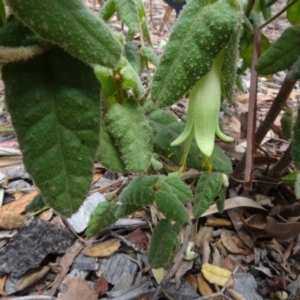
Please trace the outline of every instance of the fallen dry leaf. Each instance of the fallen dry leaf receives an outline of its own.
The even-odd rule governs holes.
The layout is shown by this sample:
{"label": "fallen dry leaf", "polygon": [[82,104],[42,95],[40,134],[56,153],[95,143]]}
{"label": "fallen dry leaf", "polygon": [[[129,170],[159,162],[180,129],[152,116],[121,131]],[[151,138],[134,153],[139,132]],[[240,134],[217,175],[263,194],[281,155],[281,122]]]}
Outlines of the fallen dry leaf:
{"label": "fallen dry leaf", "polygon": [[248,300],[245,298],[240,294],[236,291],[232,289],[227,289],[227,291],[232,298],[234,300]]}
{"label": "fallen dry leaf", "polygon": [[234,253],[240,254],[239,253],[243,252],[243,249],[238,248],[234,241],[233,240],[233,233],[230,232],[226,230],[223,230],[221,234],[221,240],[223,244],[229,252]]}
{"label": "fallen dry leaf", "polygon": [[68,288],[68,289],[66,293],[60,293],[58,294],[58,298],[64,300],[97,300],[98,298],[98,293],[94,290],[91,289],[85,280],[85,279],[78,277],[74,277],[76,278],[68,278],[63,281],[63,282]]}
{"label": "fallen dry leaf", "polygon": [[146,250],[147,248],[148,243],[149,245],[149,240],[146,234],[139,228],[138,228],[125,237],[127,241],[128,241],[137,246],[138,248]]}
{"label": "fallen dry leaf", "polygon": [[20,291],[33,284],[43,277],[49,272],[50,268],[50,266],[45,266],[35,269],[33,269],[27,272],[23,275],[19,281],[17,286],[17,290]]}
{"label": "fallen dry leaf", "polygon": [[107,292],[108,288],[108,283],[106,279],[102,276],[101,276],[96,280],[95,284],[94,289],[97,293],[100,297],[101,296]]}
{"label": "fallen dry leaf", "polygon": [[5,285],[8,275],[4,274],[6,275],[3,275],[0,279],[0,295],[6,295],[5,289]]}
{"label": "fallen dry leaf", "polygon": [[232,225],[231,221],[226,219],[220,218],[209,218],[206,222],[206,226],[217,227],[231,227]]}
{"label": "fallen dry leaf", "polygon": [[212,239],[213,229],[212,227],[204,226],[198,231],[195,243],[196,247],[197,247],[202,250],[202,248],[204,241],[207,241],[205,242],[210,243]]}
{"label": "fallen dry leaf", "polygon": [[197,283],[197,277],[191,274],[188,274],[186,277],[187,280],[194,290],[197,291],[198,286]]}
{"label": "fallen dry leaf", "polygon": [[250,217],[246,219],[243,218],[243,214],[241,214],[240,217],[240,219],[245,227],[251,232],[254,233],[260,232],[265,230],[266,223],[266,219],[263,215],[257,214],[255,214]]}
{"label": "fallen dry leaf", "polygon": [[81,252],[85,255],[91,257],[107,257],[109,256],[119,249],[121,245],[120,241],[116,239],[111,239],[106,241],[98,243],[88,248],[86,248]]}
{"label": "fallen dry leaf", "polygon": [[[264,210],[266,210],[265,208],[251,199],[246,197],[238,196],[230,198],[229,198],[224,201],[224,211],[232,208],[243,207],[249,207],[256,208]],[[210,207],[206,212],[201,215],[201,218],[218,212],[218,210],[216,204],[214,204],[210,206]]]}
{"label": "fallen dry leaf", "polygon": [[197,283],[199,291],[200,292],[202,296],[206,296],[212,294],[213,292],[213,291],[209,284],[202,274],[198,274],[197,277]]}
{"label": "fallen dry leaf", "polygon": [[36,190],[28,194],[15,201],[13,201],[1,207],[0,208],[0,217],[4,212],[11,211],[20,214],[25,211],[25,207],[29,204],[38,193],[38,191]]}
{"label": "fallen dry leaf", "polygon": [[163,268],[152,269],[154,268],[151,269],[154,277],[157,283],[160,284],[164,277],[165,271],[165,269]]}
{"label": "fallen dry leaf", "polygon": [[26,217],[12,211],[5,211],[1,214],[0,215],[0,227],[5,228],[3,229],[8,229],[10,230],[19,228],[24,222],[26,219]]}
{"label": "fallen dry leaf", "polygon": [[295,236],[300,233],[300,223],[279,223],[274,219],[270,217],[267,217],[267,223],[265,229],[267,233],[276,239],[283,240],[291,238]]}
{"label": "fallen dry leaf", "polygon": [[209,283],[218,285],[219,286],[224,286],[227,284],[228,287],[234,285],[234,282],[230,275],[232,274],[230,271],[220,267],[212,265],[208,263],[206,263],[202,265],[202,267],[201,271],[205,278]]}

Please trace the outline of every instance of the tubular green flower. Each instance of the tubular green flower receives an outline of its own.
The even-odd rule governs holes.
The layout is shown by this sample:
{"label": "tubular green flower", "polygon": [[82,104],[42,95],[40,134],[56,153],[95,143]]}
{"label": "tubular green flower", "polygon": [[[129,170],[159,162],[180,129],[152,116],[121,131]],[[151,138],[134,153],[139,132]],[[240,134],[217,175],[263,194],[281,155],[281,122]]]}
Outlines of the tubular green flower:
{"label": "tubular green flower", "polygon": [[209,161],[213,151],[214,146],[215,134],[217,134],[219,138],[227,142],[233,141],[233,139],[222,132],[219,127],[219,116],[221,96],[222,74],[221,72],[224,54],[224,50],[221,50],[213,63],[211,70],[204,76],[200,78],[190,93],[186,125],[183,132],[176,140],[171,143],[171,146],[177,146],[186,141],[185,151],[181,161],[182,168],[185,169],[185,163],[192,139],[194,137],[199,148],[206,158],[203,164],[207,164],[210,172],[212,167]]}

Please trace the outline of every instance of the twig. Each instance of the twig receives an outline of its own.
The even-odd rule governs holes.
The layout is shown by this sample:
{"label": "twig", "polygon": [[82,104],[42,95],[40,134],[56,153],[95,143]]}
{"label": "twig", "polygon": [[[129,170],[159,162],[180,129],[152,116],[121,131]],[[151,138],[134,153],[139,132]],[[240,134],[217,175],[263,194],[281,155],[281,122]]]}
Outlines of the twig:
{"label": "twig", "polygon": [[266,23],[261,24],[259,28],[261,29],[263,28],[276,19],[282,14],[286,11],[288,10],[288,8],[295,4],[298,0],[293,0],[289,3],[281,10],[276,14],[270,18],[270,19],[265,22]]}
{"label": "twig", "polygon": [[[274,100],[270,109],[265,118],[261,123],[256,133],[255,142],[256,144],[260,144],[272,125],[275,120],[284,106],[289,97],[289,96],[293,89],[295,85],[296,81],[290,81],[284,80],[280,90]],[[232,187],[235,183],[234,178],[240,178],[245,168],[245,164],[246,156],[244,155],[236,167],[230,179],[230,184]]]}
{"label": "twig", "polygon": [[94,193],[98,192],[102,193],[111,188],[113,188],[117,187],[123,183],[123,180],[118,180],[115,182],[113,182],[107,185],[93,190],[88,193],[88,195],[94,194]]}
{"label": "twig", "polygon": [[15,132],[13,128],[11,127],[7,127],[9,128],[0,128],[0,134],[15,134]]}
{"label": "twig", "polygon": [[28,296],[14,297],[10,298],[12,297],[0,298],[3,300],[58,300],[60,299],[53,296],[41,295],[31,295],[33,296]]}
{"label": "twig", "polygon": [[137,252],[145,255],[147,253],[142,249],[140,248],[136,245],[127,240],[122,236],[118,234],[113,231],[109,234],[114,237],[120,240],[127,246],[133,249],[133,250]]}
{"label": "twig", "polygon": [[255,136],[256,120],[257,98],[257,93],[258,75],[255,66],[257,60],[260,55],[260,32],[258,26],[255,24],[253,24],[254,34],[253,41],[254,45],[253,50],[253,54],[251,70],[250,97],[249,98],[248,118],[247,127],[247,146],[246,153],[245,172],[244,189],[248,191],[252,189],[252,174],[254,161],[255,147]]}

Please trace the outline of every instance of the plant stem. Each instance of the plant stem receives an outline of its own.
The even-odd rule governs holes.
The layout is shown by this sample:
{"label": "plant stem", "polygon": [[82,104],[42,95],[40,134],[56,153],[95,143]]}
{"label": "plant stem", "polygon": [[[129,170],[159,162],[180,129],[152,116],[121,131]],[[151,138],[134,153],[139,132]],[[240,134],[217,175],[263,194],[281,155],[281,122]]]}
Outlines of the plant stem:
{"label": "plant stem", "polygon": [[[255,140],[256,144],[260,145],[263,139],[271,127],[273,123],[279,114],[281,110],[284,106],[286,102],[296,83],[296,81],[289,81],[285,80],[282,84],[281,88],[279,92],[275,98],[269,111],[265,118],[261,123],[256,133]],[[236,167],[230,178],[230,183],[231,187],[236,181],[241,176],[244,171],[246,158],[245,154]]]}
{"label": "plant stem", "polygon": [[259,27],[261,29],[263,28],[273,21],[286,11],[287,11],[288,7],[289,8],[297,2],[299,0],[293,0],[289,3],[280,11],[268,20]]}
{"label": "plant stem", "polygon": [[248,0],[248,1],[245,11],[245,16],[248,18],[249,17],[253,7],[255,3],[255,0]]}

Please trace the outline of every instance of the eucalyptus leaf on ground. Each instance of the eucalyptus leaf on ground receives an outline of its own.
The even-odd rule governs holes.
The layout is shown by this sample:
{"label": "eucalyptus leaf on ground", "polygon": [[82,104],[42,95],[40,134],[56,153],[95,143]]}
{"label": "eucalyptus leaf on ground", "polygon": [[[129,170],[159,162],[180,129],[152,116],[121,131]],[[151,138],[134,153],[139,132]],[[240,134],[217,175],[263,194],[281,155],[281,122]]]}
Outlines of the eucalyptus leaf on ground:
{"label": "eucalyptus leaf on ground", "polygon": [[197,218],[201,216],[210,206],[216,197],[217,197],[222,186],[223,179],[223,175],[220,173],[214,172],[210,174],[206,173],[202,174],[197,184],[196,193],[195,192],[193,211],[194,217]]}
{"label": "eucalyptus leaf on ground", "polygon": [[120,59],[121,51],[121,47],[119,43],[115,38],[111,30],[103,21],[92,13],[84,4],[81,0],[45,0],[41,1],[29,0],[25,1],[21,0],[6,0],[6,4],[10,7],[14,15],[19,19],[42,39],[55,44],[63,48],[71,54],[87,63],[104,65],[108,67],[115,67]]}
{"label": "eucalyptus leaf on ground", "polygon": [[179,246],[178,243],[177,236],[179,232],[178,227],[172,225],[169,220],[163,219],[158,223],[154,229],[152,240],[148,257],[148,261],[152,268],[156,268],[167,267],[173,260],[175,256],[177,250]]}
{"label": "eucalyptus leaf on ground", "polygon": [[24,163],[27,170],[33,178],[47,204],[63,215],[68,216],[77,211],[84,199],[89,189],[93,172],[93,163],[95,154],[99,141],[99,127],[100,111],[99,104],[100,86],[92,68],[58,48],[53,48],[49,51],[24,62],[9,63],[3,67],[2,72],[6,88],[6,101],[23,155]]}
{"label": "eucalyptus leaf on ground", "polygon": [[106,201],[99,203],[95,210],[92,213],[89,220],[88,227],[86,231],[86,236],[89,238],[100,232],[110,225],[114,223],[118,219],[114,215],[119,206],[115,203],[110,203]]}

